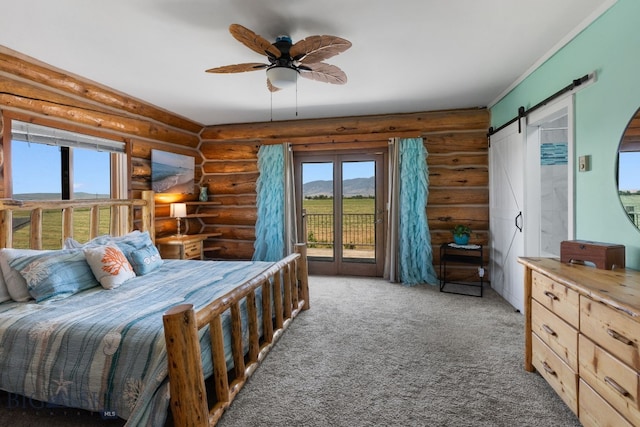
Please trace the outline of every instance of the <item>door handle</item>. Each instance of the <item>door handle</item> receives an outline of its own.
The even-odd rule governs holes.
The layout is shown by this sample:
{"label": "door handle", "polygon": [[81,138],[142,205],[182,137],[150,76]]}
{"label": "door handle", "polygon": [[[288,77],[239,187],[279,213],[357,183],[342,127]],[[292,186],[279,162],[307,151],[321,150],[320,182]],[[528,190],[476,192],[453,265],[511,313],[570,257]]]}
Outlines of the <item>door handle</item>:
{"label": "door handle", "polygon": [[520,213],[515,217],[515,225],[517,229],[518,227],[518,229],[521,233],[523,229],[522,222],[522,212],[518,212]]}

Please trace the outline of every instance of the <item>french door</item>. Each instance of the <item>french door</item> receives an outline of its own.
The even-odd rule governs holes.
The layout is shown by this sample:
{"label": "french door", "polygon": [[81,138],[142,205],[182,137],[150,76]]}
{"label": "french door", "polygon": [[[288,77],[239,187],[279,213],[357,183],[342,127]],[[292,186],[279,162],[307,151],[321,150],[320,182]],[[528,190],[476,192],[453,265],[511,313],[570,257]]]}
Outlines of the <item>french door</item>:
{"label": "french door", "polygon": [[385,153],[372,153],[328,154],[324,153],[295,155],[296,188],[299,223],[299,235],[306,239],[310,274],[341,275],[382,276],[383,270],[385,215],[384,204],[384,181]]}

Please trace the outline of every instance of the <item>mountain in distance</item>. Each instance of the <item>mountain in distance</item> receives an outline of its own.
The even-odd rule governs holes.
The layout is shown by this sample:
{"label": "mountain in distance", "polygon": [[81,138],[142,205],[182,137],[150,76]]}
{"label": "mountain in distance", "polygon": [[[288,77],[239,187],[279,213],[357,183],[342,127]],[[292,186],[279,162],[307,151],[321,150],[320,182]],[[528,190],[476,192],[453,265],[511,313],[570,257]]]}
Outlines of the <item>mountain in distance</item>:
{"label": "mountain in distance", "polygon": [[[371,197],[375,196],[375,181],[373,176],[368,178],[357,178],[345,180],[343,182],[343,197],[352,197],[356,196]],[[317,180],[303,184],[303,197],[308,198],[322,195],[325,196],[333,196],[333,181],[329,180]]]}
{"label": "mountain in distance", "polygon": [[[24,193],[22,194],[14,194],[12,198],[16,200],[61,200],[61,193]],[[81,192],[74,192],[73,199],[106,199],[110,198],[110,194],[101,194]]]}

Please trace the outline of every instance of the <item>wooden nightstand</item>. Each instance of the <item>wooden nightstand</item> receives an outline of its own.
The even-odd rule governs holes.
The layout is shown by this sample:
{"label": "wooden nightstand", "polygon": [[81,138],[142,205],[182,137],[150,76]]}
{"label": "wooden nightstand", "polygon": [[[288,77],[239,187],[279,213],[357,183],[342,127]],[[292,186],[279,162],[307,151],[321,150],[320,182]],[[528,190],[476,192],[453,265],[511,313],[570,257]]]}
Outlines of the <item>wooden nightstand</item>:
{"label": "wooden nightstand", "polygon": [[169,259],[204,259],[203,242],[207,237],[206,235],[193,234],[193,235],[170,236],[156,239],[156,243],[159,251],[162,258]]}

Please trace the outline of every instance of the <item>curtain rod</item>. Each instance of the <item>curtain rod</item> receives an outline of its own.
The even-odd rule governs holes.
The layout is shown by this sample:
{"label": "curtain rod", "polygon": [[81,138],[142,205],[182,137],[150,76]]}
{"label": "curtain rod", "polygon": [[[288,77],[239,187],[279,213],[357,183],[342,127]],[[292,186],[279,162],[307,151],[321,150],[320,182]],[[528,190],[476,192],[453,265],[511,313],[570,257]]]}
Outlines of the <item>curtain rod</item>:
{"label": "curtain rod", "polygon": [[497,128],[490,127],[487,135],[488,137],[496,133],[517,121],[519,122],[519,134],[522,130],[520,120],[525,117],[530,113],[545,105],[551,101],[585,83],[594,77],[596,72],[588,74],[572,81],[572,83],[535,105],[527,110],[522,106],[518,108],[518,115],[509,121]]}

